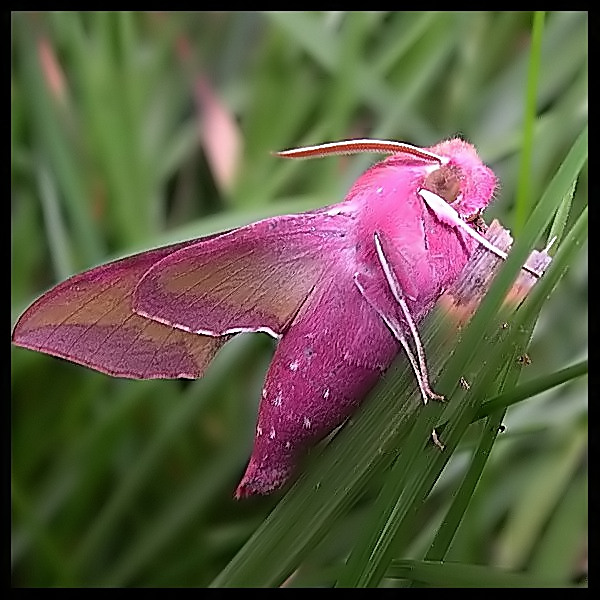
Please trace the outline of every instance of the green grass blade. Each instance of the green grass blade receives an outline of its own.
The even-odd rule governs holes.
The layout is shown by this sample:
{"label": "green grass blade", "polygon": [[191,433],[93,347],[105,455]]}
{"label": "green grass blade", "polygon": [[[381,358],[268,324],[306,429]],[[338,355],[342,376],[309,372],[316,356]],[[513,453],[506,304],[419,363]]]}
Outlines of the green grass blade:
{"label": "green grass blade", "polygon": [[529,398],[579,377],[587,375],[588,371],[588,361],[584,360],[576,364],[519,385],[508,391],[486,400],[478,410],[476,415],[476,419],[484,418],[495,412]]}
{"label": "green grass blade", "polygon": [[408,579],[438,587],[521,588],[543,588],[564,587],[558,578],[549,577],[545,578],[532,575],[479,565],[450,562],[394,560],[387,573],[388,577],[395,578]]}
{"label": "green grass blade", "polygon": [[569,191],[565,194],[564,198],[557,211],[548,236],[548,244],[552,243],[552,247],[549,249],[549,253],[553,255],[556,251],[557,243],[561,240],[570,212],[577,182],[574,181]]}
{"label": "green grass blade", "polygon": [[50,254],[56,275],[59,280],[67,279],[74,272],[68,240],[67,232],[61,214],[57,191],[52,177],[45,164],[41,163],[38,169],[38,181],[39,193],[44,213],[46,234],[50,250]]}
{"label": "green grass blade", "polygon": [[[393,469],[387,487],[382,490],[379,503],[375,503],[373,522],[351,555],[345,570],[338,582],[339,586],[376,586],[383,576],[396,548],[401,546],[409,516],[415,512],[428,493],[448,458],[440,457],[432,461],[416,443],[409,444],[407,454],[397,469]],[[525,253],[524,241],[520,240],[514,247],[477,312],[466,329],[450,361],[442,373],[438,383],[439,390],[451,389],[452,381],[458,381],[458,373],[466,371],[469,362],[476,359],[478,352],[487,358],[487,368],[466,399],[450,404],[446,414],[450,426],[444,432],[444,442],[447,448],[446,457],[450,455],[477,410],[477,398],[481,398],[494,380],[501,363],[506,361],[515,351],[509,351],[505,358],[503,354],[510,345],[516,347],[515,333],[500,341],[488,342],[486,350],[482,352],[482,339],[481,332],[489,328],[511,281],[518,268],[515,257]],[[558,194],[551,194],[557,187],[568,188],[577,177],[587,154],[585,131],[577,140],[533,214],[522,236],[532,244],[549,221],[562,196],[560,188]],[[539,300],[559,278],[551,275],[565,267],[565,257],[561,256],[552,266],[554,270],[539,281],[533,293]],[[530,302],[519,311],[522,320],[514,325],[515,331],[528,320],[532,323],[542,304]],[[414,431],[416,440],[429,424],[423,414]],[[564,246],[576,246],[566,241]],[[519,262],[523,264],[525,256]]]}
{"label": "green grass blade", "polygon": [[15,19],[16,39],[20,45],[21,67],[24,78],[32,91],[26,97],[32,117],[37,125],[36,129],[42,151],[48,158],[59,182],[66,208],[73,223],[73,235],[77,243],[78,254],[86,266],[96,263],[102,254],[102,244],[92,216],[91,205],[86,200],[88,193],[81,171],[79,158],[70,146],[64,127],[64,119],[60,118],[61,114],[51,96],[43,77],[38,55],[36,51],[41,39],[34,36],[28,21],[33,15],[21,14]]}
{"label": "green grass blade", "polygon": [[[506,408],[495,411],[486,418],[478,445],[474,452],[468,469],[460,485],[454,494],[452,502],[443,520],[427,553],[424,558],[430,561],[440,561],[445,558],[451,543],[462,521],[483,471],[488,461],[492,449],[506,413]],[[516,360],[516,356],[513,355],[513,360],[508,367],[508,372],[502,383],[501,388],[514,386],[518,380],[520,372]]]}
{"label": "green grass blade", "polygon": [[537,111],[537,99],[539,75],[540,71],[542,42],[545,15],[543,11],[535,11],[533,19],[531,47],[531,53],[528,71],[525,104],[525,113],[523,129],[522,155],[520,162],[517,188],[515,220],[514,228],[516,235],[520,233],[528,217],[530,210],[531,187],[529,183],[531,176],[531,170],[534,141],[534,127]]}

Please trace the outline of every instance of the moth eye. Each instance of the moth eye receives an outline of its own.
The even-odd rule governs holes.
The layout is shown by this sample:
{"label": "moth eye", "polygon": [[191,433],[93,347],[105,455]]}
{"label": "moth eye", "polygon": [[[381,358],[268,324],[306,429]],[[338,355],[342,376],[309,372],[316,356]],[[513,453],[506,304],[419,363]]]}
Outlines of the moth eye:
{"label": "moth eye", "polygon": [[460,182],[455,169],[450,166],[442,166],[429,174],[426,178],[423,187],[441,197],[449,204],[455,201],[460,191]]}

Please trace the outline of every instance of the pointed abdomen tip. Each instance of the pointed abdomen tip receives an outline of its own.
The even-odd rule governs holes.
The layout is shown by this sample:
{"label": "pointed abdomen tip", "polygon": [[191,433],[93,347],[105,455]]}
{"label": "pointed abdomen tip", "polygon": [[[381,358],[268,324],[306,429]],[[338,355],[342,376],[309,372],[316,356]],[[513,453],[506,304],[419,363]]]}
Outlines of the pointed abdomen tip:
{"label": "pointed abdomen tip", "polygon": [[242,479],[235,492],[235,498],[239,499],[257,495],[265,495],[269,494],[283,486],[288,480],[292,472],[292,468],[283,466],[271,467],[265,465],[259,466],[252,458]]}

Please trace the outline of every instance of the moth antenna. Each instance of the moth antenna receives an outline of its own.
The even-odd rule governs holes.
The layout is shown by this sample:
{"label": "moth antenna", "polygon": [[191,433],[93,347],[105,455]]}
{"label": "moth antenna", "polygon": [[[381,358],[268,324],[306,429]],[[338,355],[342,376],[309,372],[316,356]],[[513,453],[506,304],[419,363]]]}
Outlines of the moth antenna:
{"label": "moth antenna", "polygon": [[354,139],[297,148],[275,152],[273,154],[280,157],[289,158],[308,158],[323,157],[333,155],[349,155],[368,152],[386,154],[399,154],[404,153],[428,160],[435,161],[441,165],[449,162],[449,159],[415,146],[401,142],[386,140],[364,139]]}

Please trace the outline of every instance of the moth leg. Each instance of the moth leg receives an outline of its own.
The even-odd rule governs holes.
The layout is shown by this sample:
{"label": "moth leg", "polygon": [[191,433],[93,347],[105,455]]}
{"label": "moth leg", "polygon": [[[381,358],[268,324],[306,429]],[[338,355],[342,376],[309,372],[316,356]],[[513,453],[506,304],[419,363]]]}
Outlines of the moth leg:
{"label": "moth leg", "polygon": [[373,281],[371,277],[365,274],[356,272],[354,276],[355,283],[360,292],[367,301],[379,315],[395,337],[401,344],[408,358],[416,378],[425,405],[431,396],[431,391],[427,382],[423,380],[422,372],[419,364],[405,336],[401,325],[393,314],[393,310],[386,310],[382,305],[386,303],[381,298],[381,290]]}
{"label": "moth leg", "polygon": [[380,315],[386,324],[401,344],[410,362],[423,398],[423,403],[427,404],[431,391],[427,382],[423,377],[420,367],[410,346],[406,338],[402,332],[401,326],[397,323],[393,323],[383,315]]}
{"label": "moth leg", "polygon": [[442,451],[445,449],[445,446],[440,440],[435,429],[433,429],[431,435],[433,443]]}
{"label": "moth leg", "polygon": [[390,246],[381,233],[375,232],[374,237],[375,245],[378,257],[386,277],[390,289],[401,310],[409,329],[414,342],[419,365],[420,374],[427,397],[436,400],[444,400],[444,396],[433,392],[429,383],[429,378],[424,349],[415,323],[413,319],[403,293],[402,288],[394,271],[386,256],[383,245]]}
{"label": "moth leg", "polygon": [[[420,189],[418,192],[425,202],[442,222],[454,227],[459,228],[487,249],[503,260],[507,259],[508,255],[503,251],[492,244],[478,232],[462,220],[456,210],[442,198],[436,194],[426,189]],[[540,277],[540,273],[524,265],[521,268],[538,278]]]}

